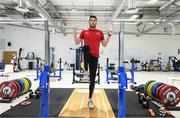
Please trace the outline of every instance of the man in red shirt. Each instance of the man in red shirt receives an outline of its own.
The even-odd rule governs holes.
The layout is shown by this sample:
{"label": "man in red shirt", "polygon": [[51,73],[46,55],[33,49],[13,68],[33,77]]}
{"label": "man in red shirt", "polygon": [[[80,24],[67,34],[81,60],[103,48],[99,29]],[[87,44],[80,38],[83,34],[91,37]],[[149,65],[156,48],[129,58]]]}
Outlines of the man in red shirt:
{"label": "man in red shirt", "polygon": [[98,29],[96,29],[97,21],[97,20],[96,16],[90,16],[89,19],[89,27],[88,29],[84,29],[80,34],[79,39],[76,34],[77,28],[74,29],[74,40],[77,45],[81,42],[84,41],[84,61],[85,71],[88,71],[88,64],[89,66],[90,81],[89,90],[89,94],[88,107],[91,109],[95,108],[94,107],[93,100],[92,102],[92,97],[94,89],[95,83],[96,72],[98,63],[99,53],[99,49],[100,43],[105,47],[106,47],[111,37],[111,32],[107,32],[108,34],[108,35],[105,41],[104,36],[104,35],[102,31]]}

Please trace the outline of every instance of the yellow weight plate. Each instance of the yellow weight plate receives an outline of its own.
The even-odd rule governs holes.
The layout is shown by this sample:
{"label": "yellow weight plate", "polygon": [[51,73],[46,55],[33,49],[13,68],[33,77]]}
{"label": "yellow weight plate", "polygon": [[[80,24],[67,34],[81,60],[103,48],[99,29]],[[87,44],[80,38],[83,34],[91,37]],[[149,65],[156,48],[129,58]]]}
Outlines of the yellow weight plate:
{"label": "yellow weight plate", "polygon": [[20,78],[20,80],[22,80],[25,86],[24,89],[23,93],[26,93],[28,91],[29,87],[29,82],[24,78]]}
{"label": "yellow weight plate", "polygon": [[28,91],[30,88],[31,88],[32,84],[30,79],[26,77],[22,77],[24,78],[28,81],[29,85]]}
{"label": "yellow weight plate", "polygon": [[148,95],[152,97],[152,93],[151,89],[154,84],[158,82],[153,82],[149,84],[148,89]]}

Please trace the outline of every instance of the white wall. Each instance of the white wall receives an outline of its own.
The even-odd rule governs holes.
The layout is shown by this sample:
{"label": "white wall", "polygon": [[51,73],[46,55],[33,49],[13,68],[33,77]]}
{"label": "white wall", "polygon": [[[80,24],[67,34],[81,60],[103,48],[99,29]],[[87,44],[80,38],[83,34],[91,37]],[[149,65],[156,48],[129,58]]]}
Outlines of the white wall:
{"label": "white wall", "polygon": [[5,39],[3,38],[4,36],[3,35],[4,29],[0,29],[0,60],[3,60],[2,56],[3,58],[3,50],[5,47]]}
{"label": "white wall", "polygon": [[[125,59],[129,59],[133,57],[143,60],[150,59],[155,59],[158,57],[162,57],[167,63],[168,59],[167,61],[168,56],[177,56],[177,49],[180,48],[180,36],[175,36],[149,35],[145,35],[138,37],[131,35],[125,35]],[[35,52],[36,56],[42,57],[43,59],[44,55],[44,33],[45,32],[36,30],[17,27],[11,26],[6,26],[6,27],[2,36],[6,39],[6,42],[12,42],[12,46],[8,48],[6,44],[6,50],[14,50],[18,51],[19,47],[23,48],[23,52],[22,55],[26,57],[27,52],[31,51]],[[75,61],[75,52],[69,50],[70,46],[71,48],[75,48],[77,47],[74,43],[72,34],[68,34],[67,36],[63,36],[63,35],[58,33],[54,34],[51,33],[51,46],[56,48],[55,49],[56,53],[56,58],[62,57],[63,60],[66,61],[70,62]],[[118,35],[116,34],[117,35],[113,35],[111,40],[107,47],[108,48],[101,47],[101,57],[99,60],[102,64],[106,65],[106,58],[109,56],[113,58],[117,58],[118,56]],[[125,30],[128,31],[127,27]],[[161,53],[161,55],[158,54]],[[101,26],[104,27],[106,26]]]}

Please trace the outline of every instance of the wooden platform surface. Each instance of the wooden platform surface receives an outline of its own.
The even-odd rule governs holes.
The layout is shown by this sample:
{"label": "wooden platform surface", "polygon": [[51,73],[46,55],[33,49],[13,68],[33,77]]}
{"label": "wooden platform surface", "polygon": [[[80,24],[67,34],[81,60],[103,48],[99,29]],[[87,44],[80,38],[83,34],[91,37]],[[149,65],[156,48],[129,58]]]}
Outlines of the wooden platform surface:
{"label": "wooden platform surface", "polygon": [[110,104],[105,93],[104,89],[95,89],[93,96],[94,108],[95,109],[89,109],[87,104],[88,102],[88,98],[89,90],[87,89],[75,89],[71,95],[67,102],[60,113],[59,114],[60,117],[87,117],[85,118],[93,117],[110,118],[114,118],[115,116],[113,112]]}

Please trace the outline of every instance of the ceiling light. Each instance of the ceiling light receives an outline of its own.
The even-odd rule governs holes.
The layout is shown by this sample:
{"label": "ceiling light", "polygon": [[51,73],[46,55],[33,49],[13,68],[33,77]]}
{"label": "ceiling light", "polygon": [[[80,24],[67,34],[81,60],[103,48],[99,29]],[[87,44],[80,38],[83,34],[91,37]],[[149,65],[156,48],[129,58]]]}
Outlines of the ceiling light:
{"label": "ceiling light", "polygon": [[29,7],[31,7],[31,4],[27,1],[25,1],[25,4]]}
{"label": "ceiling light", "polygon": [[24,12],[28,12],[29,10],[30,9],[19,7],[20,6],[16,6],[15,8],[17,11]]}
{"label": "ceiling light", "polygon": [[40,15],[42,19],[46,19],[40,12],[39,15]]}
{"label": "ceiling light", "polygon": [[73,7],[72,12],[76,12],[78,10],[74,8]]}
{"label": "ceiling light", "polygon": [[128,10],[135,9],[136,9],[136,4],[135,0],[128,0]]}
{"label": "ceiling light", "polygon": [[139,12],[139,9],[135,8],[137,9],[127,9],[126,12],[128,14],[135,14]]}
{"label": "ceiling light", "polygon": [[133,15],[129,18],[132,19],[136,19],[140,16],[138,15]]}
{"label": "ceiling light", "polygon": [[151,0],[146,4],[154,4],[159,0]]}
{"label": "ceiling light", "polygon": [[22,12],[28,12],[30,10],[26,8],[25,7],[23,0],[18,0],[18,6],[15,7],[16,10]]}

